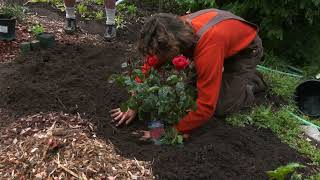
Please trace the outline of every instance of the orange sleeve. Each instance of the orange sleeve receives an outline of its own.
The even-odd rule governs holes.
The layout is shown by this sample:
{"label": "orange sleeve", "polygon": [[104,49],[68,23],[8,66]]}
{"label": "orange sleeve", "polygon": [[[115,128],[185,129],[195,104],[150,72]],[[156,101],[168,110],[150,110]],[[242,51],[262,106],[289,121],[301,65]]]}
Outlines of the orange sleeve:
{"label": "orange sleeve", "polygon": [[202,49],[195,57],[195,65],[197,73],[197,86],[198,94],[196,102],[197,102],[197,109],[188,113],[184,118],[182,118],[176,126],[176,129],[180,132],[187,132],[202,125],[203,124],[208,121],[213,114],[218,100],[219,94],[222,78],[222,73],[224,58],[224,46],[215,44],[211,44]]}

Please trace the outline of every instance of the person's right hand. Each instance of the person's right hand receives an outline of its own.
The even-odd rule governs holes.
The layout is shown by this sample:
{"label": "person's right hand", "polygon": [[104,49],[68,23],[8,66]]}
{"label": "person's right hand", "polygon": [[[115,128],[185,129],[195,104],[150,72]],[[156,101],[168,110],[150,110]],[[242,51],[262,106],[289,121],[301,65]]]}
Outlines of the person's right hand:
{"label": "person's right hand", "polygon": [[111,121],[116,123],[116,126],[118,126],[124,123],[127,125],[128,124],[132,121],[133,121],[136,115],[136,111],[132,110],[133,109],[129,109],[125,112],[122,112],[120,108],[116,108],[118,109],[113,109],[110,111],[112,119],[113,117],[113,120]]}

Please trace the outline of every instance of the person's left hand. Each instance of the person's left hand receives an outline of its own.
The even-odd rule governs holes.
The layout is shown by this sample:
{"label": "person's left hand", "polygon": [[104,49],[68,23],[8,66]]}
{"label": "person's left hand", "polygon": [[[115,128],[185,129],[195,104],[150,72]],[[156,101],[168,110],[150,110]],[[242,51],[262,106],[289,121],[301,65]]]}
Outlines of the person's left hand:
{"label": "person's left hand", "polygon": [[132,121],[133,121],[136,116],[136,111],[129,109],[125,112],[122,112],[120,108],[116,108],[118,109],[113,109],[110,111],[111,115],[112,119],[113,118],[112,122],[116,122],[116,126],[119,126],[124,123],[127,125]]}

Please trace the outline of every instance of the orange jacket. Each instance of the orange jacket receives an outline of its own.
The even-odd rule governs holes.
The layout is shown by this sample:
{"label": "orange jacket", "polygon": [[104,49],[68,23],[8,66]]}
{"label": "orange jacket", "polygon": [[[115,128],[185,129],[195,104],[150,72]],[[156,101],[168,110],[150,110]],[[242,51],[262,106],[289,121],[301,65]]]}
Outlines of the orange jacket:
{"label": "orange jacket", "polygon": [[[224,60],[227,58],[232,56],[249,45],[257,35],[256,29],[246,23],[236,20],[229,19],[221,22],[212,27],[206,32],[203,35],[197,44],[194,53],[194,59],[197,76],[197,88],[198,92],[197,101],[197,110],[190,112],[183,118],[179,122],[176,126],[177,130],[185,133],[200,126],[209,120],[212,115],[214,114],[219,95],[222,77]],[[192,20],[191,24],[196,32],[211,19],[218,14],[215,12],[210,12],[201,15]]]}

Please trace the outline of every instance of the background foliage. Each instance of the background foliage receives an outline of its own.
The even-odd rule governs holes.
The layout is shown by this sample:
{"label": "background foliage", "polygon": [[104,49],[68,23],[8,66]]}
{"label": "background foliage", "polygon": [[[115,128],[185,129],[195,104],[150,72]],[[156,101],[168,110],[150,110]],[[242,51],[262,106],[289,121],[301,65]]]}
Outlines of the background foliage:
{"label": "background foliage", "polygon": [[[264,41],[264,45],[267,51],[272,53],[288,63],[293,65],[304,66],[311,66],[318,65],[320,61],[320,0],[284,0],[280,1],[276,0],[236,0],[230,1],[222,0],[218,1],[208,0],[175,0],[180,4],[180,8],[189,9],[193,12],[200,9],[212,7],[228,10],[260,26],[260,35]],[[319,67],[314,69],[319,71]]]}

